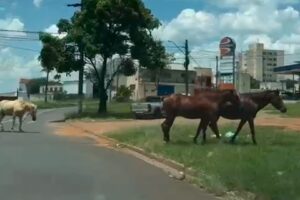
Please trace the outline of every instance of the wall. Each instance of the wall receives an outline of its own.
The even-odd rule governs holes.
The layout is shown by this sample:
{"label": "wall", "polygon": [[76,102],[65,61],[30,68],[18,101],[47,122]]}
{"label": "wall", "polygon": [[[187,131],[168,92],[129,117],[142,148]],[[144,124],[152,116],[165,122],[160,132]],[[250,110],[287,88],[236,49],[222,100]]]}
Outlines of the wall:
{"label": "wall", "polygon": [[[67,94],[78,94],[78,81],[65,81],[63,84],[63,90],[67,92]],[[85,80],[83,86],[83,92],[86,97],[93,97],[93,83],[91,81],[87,80]]]}
{"label": "wall", "polygon": [[251,76],[249,74],[245,73],[239,73],[238,75],[237,90],[241,93],[246,93],[251,91]]}

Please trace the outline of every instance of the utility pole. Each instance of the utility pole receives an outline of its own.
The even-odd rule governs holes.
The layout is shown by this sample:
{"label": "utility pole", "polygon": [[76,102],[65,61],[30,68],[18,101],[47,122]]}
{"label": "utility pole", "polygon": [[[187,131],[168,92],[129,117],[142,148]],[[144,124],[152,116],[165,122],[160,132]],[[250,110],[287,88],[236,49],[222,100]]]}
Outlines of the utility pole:
{"label": "utility pole", "polygon": [[218,88],[219,82],[219,58],[220,57],[216,56],[216,88]]}
{"label": "utility pole", "polygon": [[[83,85],[84,67],[84,61],[83,46],[81,42],[78,44],[80,56],[80,64],[79,75],[78,80],[79,78],[78,87],[78,99],[79,97],[78,106],[78,113],[80,114],[82,113],[83,101]],[[82,12],[82,4],[83,6],[82,0],[81,1],[81,3],[67,4],[68,7],[80,7]]]}
{"label": "utility pole", "polygon": [[[167,41],[173,44],[173,45],[185,55],[185,60],[184,64],[185,72],[185,88],[186,86],[185,91],[185,92],[188,97],[189,87],[189,82],[188,84],[189,79],[187,78],[189,78],[188,73],[188,67],[190,62],[189,59],[189,53],[188,40],[185,40],[185,46],[179,46],[174,42],[170,40]],[[184,52],[183,50],[182,48],[184,48]]]}
{"label": "utility pole", "polygon": [[188,40],[185,40],[185,63],[184,61],[185,72],[186,76],[185,74],[185,84],[186,96],[188,96],[189,90],[189,83],[188,68],[190,62],[189,59],[189,53]]}

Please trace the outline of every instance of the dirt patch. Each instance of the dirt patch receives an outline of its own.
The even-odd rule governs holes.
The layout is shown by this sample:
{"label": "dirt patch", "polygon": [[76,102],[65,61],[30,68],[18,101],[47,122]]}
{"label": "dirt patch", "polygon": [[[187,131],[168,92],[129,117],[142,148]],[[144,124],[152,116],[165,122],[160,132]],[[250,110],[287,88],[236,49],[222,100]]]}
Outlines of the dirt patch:
{"label": "dirt patch", "polygon": [[257,125],[264,126],[269,126],[280,127],[286,129],[297,131],[299,131],[300,129],[300,118],[284,118],[274,115],[270,115],[272,116],[261,117],[263,118],[258,118],[255,120],[255,124]]}

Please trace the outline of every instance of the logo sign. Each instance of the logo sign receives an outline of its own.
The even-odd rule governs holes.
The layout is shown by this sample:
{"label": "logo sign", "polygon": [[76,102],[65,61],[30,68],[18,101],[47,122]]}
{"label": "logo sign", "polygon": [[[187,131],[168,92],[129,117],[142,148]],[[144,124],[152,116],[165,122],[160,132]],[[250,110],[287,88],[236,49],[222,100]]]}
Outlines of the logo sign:
{"label": "logo sign", "polygon": [[228,37],[224,37],[221,41],[219,46],[220,50],[220,54],[221,58],[225,56],[233,56],[235,52],[236,44],[234,40],[232,38]]}

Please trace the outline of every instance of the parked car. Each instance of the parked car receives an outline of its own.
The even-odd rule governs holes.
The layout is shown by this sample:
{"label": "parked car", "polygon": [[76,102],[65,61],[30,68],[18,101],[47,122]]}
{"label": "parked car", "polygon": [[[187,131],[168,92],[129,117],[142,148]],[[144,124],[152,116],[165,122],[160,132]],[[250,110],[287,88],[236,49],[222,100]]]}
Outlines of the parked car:
{"label": "parked car", "polygon": [[164,114],[162,110],[162,106],[164,97],[158,96],[149,96],[145,98],[145,101],[141,102],[132,103],[131,106],[131,111],[134,115],[136,119],[142,118],[146,117],[159,118],[163,117]]}

